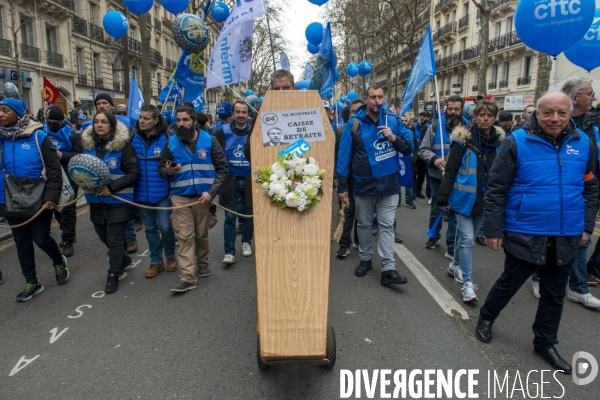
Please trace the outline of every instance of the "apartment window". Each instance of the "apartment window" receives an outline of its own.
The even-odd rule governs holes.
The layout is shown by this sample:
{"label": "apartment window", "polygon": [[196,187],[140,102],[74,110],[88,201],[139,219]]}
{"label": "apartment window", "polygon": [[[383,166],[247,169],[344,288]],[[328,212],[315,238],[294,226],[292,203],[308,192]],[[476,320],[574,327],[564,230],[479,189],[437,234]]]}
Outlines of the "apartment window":
{"label": "apartment window", "polygon": [[454,43],[450,43],[449,48],[449,55],[452,55],[454,52]]}
{"label": "apartment window", "polygon": [[5,38],[4,25],[4,8],[6,7],[0,6],[0,39],[4,39]]}
{"label": "apartment window", "polygon": [[97,4],[90,2],[90,22],[95,25],[99,25],[100,12]]}
{"label": "apartment window", "polygon": [[46,25],[46,34],[47,50],[54,53],[58,53],[58,47],[57,30],[55,27]]}
{"label": "apartment window", "polygon": [[437,20],[436,23],[436,31],[437,33],[440,29],[440,20]]}
{"label": "apartment window", "polygon": [[452,77],[447,77],[449,78],[445,81],[447,81],[447,85],[446,90],[449,91],[451,90],[451,87]]}
{"label": "apartment window", "polygon": [[497,64],[493,64],[495,65],[492,65],[491,77],[490,82],[492,83],[496,83],[497,81],[498,75],[498,71],[499,67]]}
{"label": "apartment window", "polygon": [[30,19],[21,17],[20,21],[21,25],[21,41],[22,43],[30,46],[34,46],[34,39],[33,24],[32,24]]}
{"label": "apartment window", "polygon": [[469,12],[469,4],[468,2],[463,5],[463,16],[467,16]]}
{"label": "apartment window", "polygon": [[476,34],[477,42],[478,45],[481,44],[481,32],[479,31],[478,30]]}
{"label": "apartment window", "polygon": [[92,60],[93,64],[94,78],[97,80],[101,78],[102,77],[101,62],[100,54],[94,52]]}
{"label": "apartment window", "polygon": [[450,14],[446,14],[445,19],[445,24],[446,26],[449,22],[450,24]]}
{"label": "apartment window", "polygon": [[130,25],[129,34],[130,38],[137,40],[137,27],[131,26]]}
{"label": "apartment window", "polygon": [[464,75],[465,74],[461,73],[458,75],[458,79],[457,83],[462,86],[464,81]]}
{"label": "apartment window", "polygon": [[163,53],[161,51],[160,45],[160,43],[159,39],[156,39],[155,42],[155,48],[159,53]]}
{"label": "apartment window", "polygon": [[510,62],[505,62],[503,63],[502,74],[502,79],[503,81],[507,81],[509,80]]}
{"label": "apartment window", "polygon": [[497,37],[501,36],[501,22],[497,22],[495,25],[495,37]]}
{"label": "apartment window", "polygon": [[447,55],[448,46],[444,46],[443,49],[443,57],[446,57]]}
{"label": "apartment window", "polygon": [[513,17],[508,17],[506,21],[506,32],[507,34],[512,32],[513,28]]}
{"label": "apartment window", "polygon": [[460,51],[462,51],[466,49],[466,44],[467,38],[465,37],[460,40],[460,44],[459,45]]}
{"label": "apartment window", "polygon": [[76,52],[75,54],[76,58],[75,63],[76,61],[77,74],[80,75],[85,75],[84,60],[83,48],[76,48]]}
{"label": "apartment window", "polygon": [[439,88],[441,93],[442,92],[443,92],[445,85],[446,78],[442,78],[440,84]]}
{"label": "apartment window", "polygon": [[522,58],[521,67],[521,72],[520,76],[523,77],[529,77],[531,76],[532,68],[532,58],[530,57],[524,57]]}
{"label": "apartment window", "polygon": [[456,22],[457,16],[457,12],[455,9],[452,13],[452,22]]}

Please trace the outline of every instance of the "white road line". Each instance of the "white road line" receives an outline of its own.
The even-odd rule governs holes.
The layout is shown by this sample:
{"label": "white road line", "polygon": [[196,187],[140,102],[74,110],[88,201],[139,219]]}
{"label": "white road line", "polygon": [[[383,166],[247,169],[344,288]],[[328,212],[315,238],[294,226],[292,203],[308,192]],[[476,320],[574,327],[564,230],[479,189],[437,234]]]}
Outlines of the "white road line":
{"label": "white road line", "polygon": [[469,320],[468,312],[458,303],[438,281],[403,244],[395,243],[395,252],[400,259],[409,269],[433,298],[448,315],[453,316],[458,312],[463,320]]}

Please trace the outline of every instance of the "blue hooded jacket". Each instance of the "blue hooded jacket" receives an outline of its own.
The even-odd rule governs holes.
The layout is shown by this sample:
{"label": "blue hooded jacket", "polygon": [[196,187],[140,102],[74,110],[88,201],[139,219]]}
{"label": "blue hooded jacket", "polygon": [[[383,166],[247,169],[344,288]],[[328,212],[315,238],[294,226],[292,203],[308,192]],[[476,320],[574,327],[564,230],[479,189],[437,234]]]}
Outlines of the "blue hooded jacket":
{"label": "blue hooded jacket", "polygon": [[[377,176],[373,171],[371,164],[373,154],[369,154],[371,146],[365,146],[364,136],[376,135],[379,126],[367,115],[367,106],[365,105],[358,109],[354,116],[344,127],[340,141],[338,153],[338,162],[336,172],[336,178],[338,182],[338,193],[348,192],[348,177],[354,180],[354,194],[358,196],[383,196],[397,194],[399,189],[398,176],[398,156],[393,157],[396,169],[390,169],[390,174]],[[386,109],[383,125],[385,125],[385,118],[387,118],[387,124],[396,135],[396,140],[392,143],[386,140],[382,141],[385,145],[391,146],[396,152],[408,155],[412,153],[412,132],[405,126],[397,115]],[[361,122],[354,135],[352,131],[355,118]],[[364,127],[368,127],[369,132],[361,132]]]}

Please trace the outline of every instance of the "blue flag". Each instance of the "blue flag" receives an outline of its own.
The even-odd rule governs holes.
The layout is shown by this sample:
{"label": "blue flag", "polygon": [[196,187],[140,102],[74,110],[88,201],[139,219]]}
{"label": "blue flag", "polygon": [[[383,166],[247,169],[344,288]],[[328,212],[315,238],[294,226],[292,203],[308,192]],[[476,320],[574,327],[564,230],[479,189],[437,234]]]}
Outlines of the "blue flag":
{"label": "blue flag", "polygon": [[281,52],[283,53],[280,53],[280,61],[281,69],[285,70],[290,71],[290,66],[288,57],[285,52]]}
{"label": "blue flag", "polygon": [[131,126],[135,126],[136,123],[139,118],[140,109],[144,104],[143,96],[136,81],[133,73],[131,73],[130,82],[130,88],[128,104],[128,116],[131,122]]}
{"label": "blue flag", "polygon": [[432,43],[430,26],[429,25],[418,53],[403,94],[403,103],[399,115],[403,115],[413,107],[414,100],[418,93],[436,74],[436,69]]}
{"label": "blue flag", "polygon": [[308,63],[306,63],[305,68],[305,80],[311,81],[313,74],[313,67]]}
{"label": "blue flag", "polygon": [[197,53],[191,53],[184,50],[179,60],[174,77],[178,84],[185,89],[183,98],[183,102],[192,102],[196,112],[201,111],[204,106],[205,69],[204,60],[204,51]]}
{"label": "blue flag", "polygon": [[408,155],[399,154],[399,162],[400,166],[399,177],[399,185],[405,187],[412,188],[414,185],[414,178],[412,168],[412,158],[410,154]]}
{"label": "blue flag", "polygon": [[325,96],[328,92],[332,90],[335,84],[335,68],[337,63],[333,48],[330,23],[328,22],[323,38],[317,58],[316,64],[313,75],[310,81],[309,90],[318,90],[321,96]]}
{"label": "blue flag", "polygon": [[[175,101],[182,96],[182,92],[183,88],[177,83],[173,79],[169,79],[165,87],[160,91],[159,98],[162,103],[172,102]],[[167,97],[168,94],[168,99]]]}

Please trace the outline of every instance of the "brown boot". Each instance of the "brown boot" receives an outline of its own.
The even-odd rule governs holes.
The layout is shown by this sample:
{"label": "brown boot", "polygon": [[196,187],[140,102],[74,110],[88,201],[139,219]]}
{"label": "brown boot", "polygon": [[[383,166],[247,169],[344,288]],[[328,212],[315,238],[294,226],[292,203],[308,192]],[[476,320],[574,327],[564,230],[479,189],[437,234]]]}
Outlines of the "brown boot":
{"label": "brown boot", "polygon": [[160,272],[164,271],[164,266],[161,262],[161,264],[151,264],[148,270],[146,271],[145,276],[147,278],[152,278],[157,276]]}
{"label": "brown boot", "polygon": [[138,251],[137,240],[135,239],[131,240],[127,240],[126,243],[126,251],[128,254],[132,254],[137,252]]}
{"label": "brown boot", "polygon": [[167,258],[167,271],[169,272],[173,272],[177,270],[178,269],[177,265],[177,261],[176,257],[171,257],[173,258]]}

